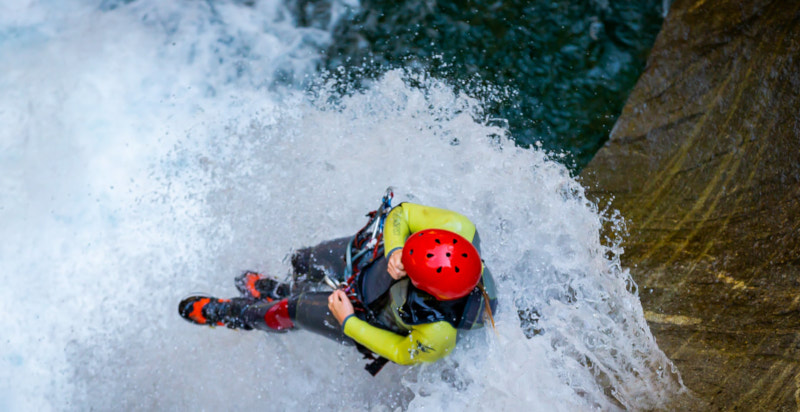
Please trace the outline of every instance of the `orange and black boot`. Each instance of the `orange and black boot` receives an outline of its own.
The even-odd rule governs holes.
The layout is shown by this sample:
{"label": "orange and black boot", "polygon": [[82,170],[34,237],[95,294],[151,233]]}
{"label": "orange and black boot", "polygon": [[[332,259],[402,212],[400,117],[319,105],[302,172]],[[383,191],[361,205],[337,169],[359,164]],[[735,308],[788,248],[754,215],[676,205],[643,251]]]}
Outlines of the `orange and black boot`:
{"label": "orange and black boot", "polygon": [[249,298],[219,299],[206,296],[191,296],[181,301],[178,310],[180,315],[186,320],[195,324],[213,326],[225,326],[232,329],[240,329],[249,330],[253,328],[245,322],[243,315],[244,310],[256,300]]}
{"label": "orange and black boot", "polygon": [[235,285],[237,289],[243,296],[266,300],[270,302],[279,300],[289,296],[290,292],[290,286],[270,278],[265,278],[256,272],[248,271],[235,278]]}

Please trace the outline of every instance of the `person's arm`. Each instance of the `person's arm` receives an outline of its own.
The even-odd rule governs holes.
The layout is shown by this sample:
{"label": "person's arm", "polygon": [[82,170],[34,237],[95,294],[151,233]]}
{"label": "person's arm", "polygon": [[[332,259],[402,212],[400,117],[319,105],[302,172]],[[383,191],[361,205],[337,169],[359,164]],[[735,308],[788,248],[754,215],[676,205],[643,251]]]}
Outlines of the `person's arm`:
{"label": "person's arm", "polygon": [[457,335],[456,329],[449,323],[445,321],[415,325],[409,335],[403,336],[376,327],[354,316],[349,316],[344,323],[344,333],[373,352],[396,363],[406,365],[437,361],[450,353],[455,347]]}
{"label": "person's arm", "polygon": [[444,209],[404,202],[393,209],[387,217],[384,229],[384,242],[385,256],[389,257],[394,251],[402,248],[408,236],[421,230],[430,229],[442,229],[454,232],[462,236],[471,242],[475,234],[475,225],[466,217],[459,213]]}
{"label": "person's arm", "polygon": [[342,325],[345,334],[374,352],[396,363],[408,365],[423,362],[433,362],[447,355],[454,348],[456,343],[457,331],[449,322],[443,321],[413,326],[412,330],[408,336],[399,335],[371,325],[355,316],[352,304],[343,290],[335,290],[328,298],[328,306],[336,320]]}

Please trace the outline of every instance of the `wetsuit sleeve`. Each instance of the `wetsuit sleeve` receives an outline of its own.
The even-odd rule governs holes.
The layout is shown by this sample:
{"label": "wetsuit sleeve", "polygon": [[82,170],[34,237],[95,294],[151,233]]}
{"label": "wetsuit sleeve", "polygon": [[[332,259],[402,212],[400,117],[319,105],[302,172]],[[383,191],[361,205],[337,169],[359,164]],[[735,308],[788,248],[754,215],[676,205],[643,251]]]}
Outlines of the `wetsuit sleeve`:
{"label": "wetsuit sleeve", "polygon": [[415,204],[406,202],[399,205],[392,210],[387,217],[384,230],[385,255],[388,257],[391,252],[398,248],[402,248],[408,236],[418,231],[432,228],[448,230],[457,233],[472,242],[476,229],[474,224],[464,215],[449,210]]}
{"label": "wetsuit sleeve", "polygon": [[406,336],[399,335],[371,325],[353,316],[346,320],[344,328],[345,334],[377,354],[399,364],[407,365],[425,362],[433,362],[442,358],[452,351],[456,343],[457,331],[452,325],[445,321],[423,324],[414,326],[410,334]]}

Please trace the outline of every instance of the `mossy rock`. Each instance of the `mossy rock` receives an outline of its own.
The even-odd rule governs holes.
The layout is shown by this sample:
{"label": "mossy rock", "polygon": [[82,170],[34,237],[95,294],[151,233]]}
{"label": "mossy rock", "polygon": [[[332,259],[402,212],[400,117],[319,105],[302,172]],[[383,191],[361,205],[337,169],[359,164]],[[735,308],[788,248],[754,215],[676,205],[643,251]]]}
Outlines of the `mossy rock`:
{"label": "mossy rock", "polygon": [[659,345],[677,365],[688,388],[711,410],[798,410],[800,406],[800,2],[756,0],[675,0],[643,72],[606,144],[580,175],[595,198],[620,210],[628,222],[629,235],[625,243],[624,264],[632,270],[647,317]]}

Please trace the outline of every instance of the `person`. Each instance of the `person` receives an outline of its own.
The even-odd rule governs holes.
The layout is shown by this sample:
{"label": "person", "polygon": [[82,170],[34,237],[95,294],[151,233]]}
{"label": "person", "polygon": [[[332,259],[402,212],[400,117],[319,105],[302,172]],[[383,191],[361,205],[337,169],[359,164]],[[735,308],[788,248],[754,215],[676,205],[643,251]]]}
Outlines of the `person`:
{"label": "person", "polygon": [[[247,272],[236,278],[235,285],[243,296],[229,299],[220,299],[204,295],[188,297],[180,302],[178,310],[181,316],[192,323],[237,329],[276,332],[304,329],[345,344],[354,344],[366,357],[374,361],[365,367],[374,376],[387,361],[406,365],[439,360],[454,350],[458,330],[481,328],[487,319],[494,323],[492,316],[497,304],[494,281],[479,256],[480,240],[475,225],[462,214],[448,210],[406,202],[390,208],[391,195],[382,202],[383,210],[372,212],[370,222],[354,236],[327,241],[313,247],[298,250],[291,257],[292,283],[282,283],[254,272]],[[327,284],[336,288],[333,292],[321,290]]]}

